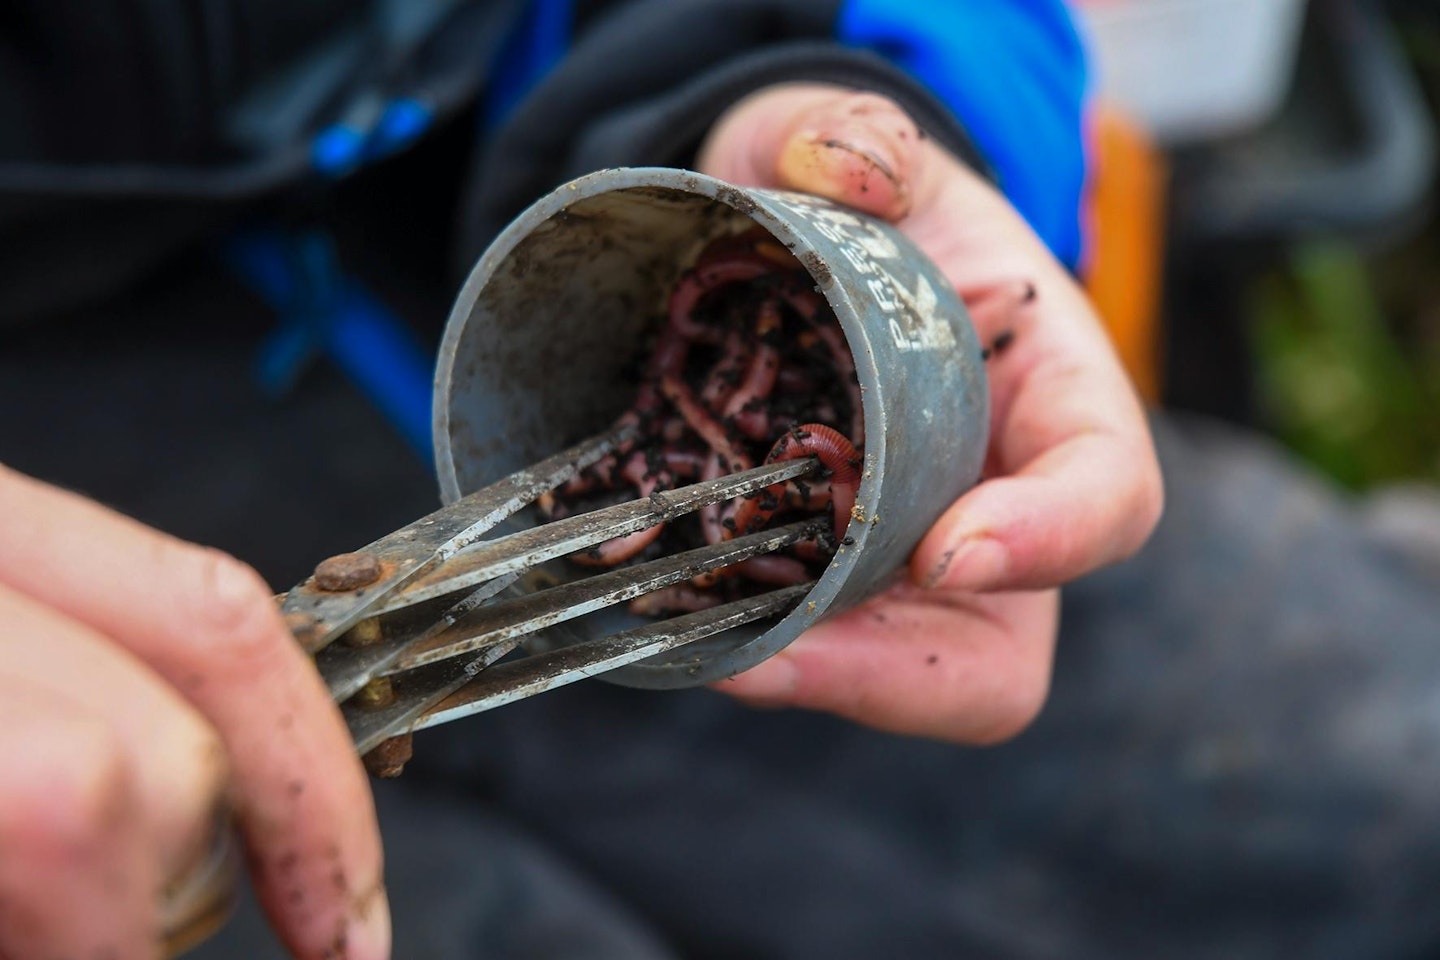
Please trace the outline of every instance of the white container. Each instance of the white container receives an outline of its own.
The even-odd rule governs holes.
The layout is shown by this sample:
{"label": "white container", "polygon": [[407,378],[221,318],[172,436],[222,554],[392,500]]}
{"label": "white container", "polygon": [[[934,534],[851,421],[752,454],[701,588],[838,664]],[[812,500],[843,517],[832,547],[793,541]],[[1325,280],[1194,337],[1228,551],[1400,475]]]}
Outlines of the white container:
{"label": "white container", "polygon": [[1241,132],[1263,123],[1279,109],[1293,77],[1306,0],[1074,0],[1079,26],[1088,35],[1099,93],[1140,122],[1163,144],[1175,145]]}

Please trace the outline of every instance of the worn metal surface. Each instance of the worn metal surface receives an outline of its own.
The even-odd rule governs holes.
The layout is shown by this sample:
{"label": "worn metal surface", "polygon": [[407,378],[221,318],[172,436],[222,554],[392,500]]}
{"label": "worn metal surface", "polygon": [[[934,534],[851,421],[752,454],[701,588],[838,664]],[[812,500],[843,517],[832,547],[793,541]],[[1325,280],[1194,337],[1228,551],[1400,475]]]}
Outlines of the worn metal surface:
{"label": "worn metal surface", "polygon": [[552,559],[581,551],[613,538],[621,537],[676,519],[710,504],[753,493],[773,484],[804,476],[819,466],[813,457],[761,466],[670,490],[658,490],[647,498],[638,499],[559,520],[472,546],[431,572],[413,580],[379,607],[383,610],[423,602],[505,574],[520,571]]}
{"label": "worn metal surface", "polygon": [[311,654],[327,646],[335,637],[380,607],[383,601],[410,580],[436,568],[547,491],[575,476],[578,471],[613,451],[615,447],[634,434],[630,429],[609,430],[528,466],[522,465],[467,497],[446,499],[447,506],[359,550],[380,565],[381,573],[366,586],[342,592],[326,591],[312,578],[289,591],[280,605],[299,642]]}
{"label": "worn metal surface", "polygon": [[621,633],[602,636],[478,672],[475,678],[430,710],[413,727],[418,730],[453,721],[589,677],[605,676],[613,671],[664,652],[682,647],[748,623],[782,616],[810,592],[813,583],[778,589],[758,596],[658,622]]}
{"label": "worn metal surface", "polygon": [[753,557],[826,534],[830,527],[830,518],[803,521],[682,552],[637,565],[622,567],[533,593],[480,607],[447,628],[411,646],[387,672],[400,673],[440,660],[463,655],[573,619]]}
{"label": "worn metal surface", "polygon": [[[639,344],[678,275],[709,240],[759,225],[795,253],[835,312],[852,351],[861,390],[867,440],[859,495],[849,537],[804,602],[777,625],[750,625],[608,675],[617,682],[656,688],[698,685],[735,674],[781,649],[821,616],[855,604],[885,584],[941,512],[979,478],[990,412],[981,349],[962,304],[945,278],[897,229],[811,196],[740,188],[695,173],[666,169],[627,169],[599,172],[565,185],[521,215],[482,257],[460,294],[445,333],[438,362],[434,408],[437,472],[447,502],[614,420],[630,404],[636,385],[629,372]],[[639,619],[618,614],[573,625],[572,638],[584,639],[637,625]]]}
{"label": "worn metal surface", "polygon": [[[342,702],[355,694],[375,677],[393,673],[436,659],[437,638],[453,637],[467,629],[473,612],[515,584],[523,572],[541,563],[662,523],[712,503],[760,490],[773,483],[803,476],[817,466],[812,458],[767,465],[677,489],[504,536],[478,541],[441,562],[437,561],[391,585],[383,597],[366,596],[363,589],[327,598],[333,622],[344,623],[355,618],[342,608],[345,601],[367,610],[367,617],[350,628],[343,643],[331,643],[316,653],[315,660],[335,702]],[[408,543],[420,556],[427,536],[444,536],[448,525],[431,517]],[[466,590],[471,591],[456,602],[452,596]],[[416,652],[430,650],[422,662]],[[364,642],[354,642],[358,630]]]}
{"label": "worn metal surface", "polygon": [[[712,503],[761,490],[774,483],[806,475],[818,466],[813,458],[770,464],[516,533],[472,542],[479,526],[497,523],[496,510],[476,520],[484,505],[503,501],[507,509],[520,498],[531,499],[549,483],[555,486],[574,471],[551,458],[428,518],[381,542],[401,542],[413,559],[410,573],[392,578],[379,598],[372,586],[328,592],[323,601],[330,624],[354,624],[350,631],[363,630],[363,642],[329,643],[315,654],[316,663],[362,754],[407,731],[426,710],[536,633],[646,593],[824,533],[829,520],[809,520],[606,573],[517,598],[498,599],[538,564],[674,519]],[[587,441],[568,452],[584,459],[610,442]],[[375,762],[394,772],[401,748],[397,744]],[[286,619],[313,623],[311,610],[291,610]],[[287,607],[298,592],[293,591],[281,600]],[[347,606],[365,611],[361,621]]]}
{"label": "worn metal surface", "polygon": [[371,644],[356,647],[347,642],[331,644],[316,655],[316,664],[335,702],[343,702],[363,688],[371,679],[380,675],[408,651],[446,630],[479,605],[503,592],[519,579],[519,573],[497,578],[477,588],[460,600],[448,605],[427,604],[405,607],[402,613],[386,618],[389,625],[388,635]]}

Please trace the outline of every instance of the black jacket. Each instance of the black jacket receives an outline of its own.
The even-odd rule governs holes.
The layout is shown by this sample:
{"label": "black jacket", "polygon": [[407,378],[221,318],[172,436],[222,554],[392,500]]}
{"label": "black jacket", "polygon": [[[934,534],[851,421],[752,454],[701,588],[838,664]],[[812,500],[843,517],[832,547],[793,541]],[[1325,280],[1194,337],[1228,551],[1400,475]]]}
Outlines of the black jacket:
{"label": "black jacket", "polygon": [[[901,102],[927,132],[980,168],[985,166],[951,112],[914,80],[876,55],[842,46],[832,39],[840,0],[612,0],[577,4],[565,55],[495,123],[483,123],[496,90],[514,87],[526,5],[519,0],[333,1],[297,5],[287,0],[35,0],[17,5],[0,62],[0,162],[0,319],[31,317],[114,291],[184,246],[217,234],[256,211],[310,203],[336,181],[403,149],[435,128],[474,126],[480,131],[460,168],[460,208],[450,264],[462,272],[499,227],[547,189],[585,171],[625,164],[686,165],[708,125],[731,103],[755,89],[784,80],[824,81],[881,92]],[[409,127],[388,130],[389,106],[413,105]]]}

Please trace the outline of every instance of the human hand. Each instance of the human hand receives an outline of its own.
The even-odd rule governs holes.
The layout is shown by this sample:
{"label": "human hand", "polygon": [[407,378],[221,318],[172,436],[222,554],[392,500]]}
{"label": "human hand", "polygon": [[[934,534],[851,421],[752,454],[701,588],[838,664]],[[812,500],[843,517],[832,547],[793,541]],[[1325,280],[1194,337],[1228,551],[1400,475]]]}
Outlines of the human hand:
{"label": "human hand", "polygon": [[952,505],[927,534],[911,558],[909,582],[811,629],[778,655],[716,688],[759,706],[796,706],[829,711],[884,730],[978,744],[998,742],[1020,732],[1038,713],[1047,695],[1058,621],[1059,585],[1133,553],[1146,541],[1161,514],[1163,495],[1159,468],[1140,404],[1084,293],[1000,194],[944,149],[922,137],[912,120],[889,99],[824,85],[790,84],[765,89],[734,105],[713,127],[697,158],[700,171],[737,184],[795,190],[821,195],[894,222],[938,265],[960,293],[1031,284],[1034,298],[1010,318],[985,310],[971,311],[982,343],[1004,345],[987,364],[993,405],[984,481]]}
{"label": "human hand", "polygon": [[0,621],[7,627],[0,635],[0,957],[27,960],[60,957],[154,960],[160,948],[159,906],[163,890],[199,864],[232,805],[242,827],[256,889],[282,938],[300,959],[384,960],[389,954],[389,912],[382,883],[379,835],[365,774],[321,679],[288,632],[265,584],[254,571],[226,555],[176,540],[74,495],[0,467]]}

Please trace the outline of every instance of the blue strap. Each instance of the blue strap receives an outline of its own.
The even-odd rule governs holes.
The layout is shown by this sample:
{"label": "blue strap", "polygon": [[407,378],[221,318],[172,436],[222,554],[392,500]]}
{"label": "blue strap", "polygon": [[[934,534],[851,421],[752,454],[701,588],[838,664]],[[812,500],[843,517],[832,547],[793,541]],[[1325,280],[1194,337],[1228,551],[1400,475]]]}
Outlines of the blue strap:
{"label": "blue strap", "polygon": [[338,265],[331,238],[318,230],[289,235],[275,231],[257,231],[234,236],[225,250],[227,263],[279,314],[279,325],[263,343],[256,361],[256,376],[265,392],[278,396],[290,390],[310,361],[322,354],[328,356],[388,419],[426,463],[431,461],[431,391],[433,368],[432,352],[419,342],[408,326]]}
{"label": "blue strap", "polygon": [[311,142],[311,163],[317,171],[332,178],[342,177],[366,164],[398,152],[418,140],[430,127],[434,119],[434,112],[430,105],[414,98],[400,97],[381,104],[370,98],[360,97],[345,119],[320,131]]}
{"label": "blue strap", "polygon": [[573,0],[530,0],[523,15],[515,26],[489,82],[483,114],[487,127],[492,129],[504,121],[523,98],[563,57],[569,45],[573,20]]}
{"label": "blue strap", "polygon": [[844,0],[836,26],[838,38],[847,45],[872,50],[888,58],[925,85],[953,110],[996,172],[1006,195],[1061,261],[1075,269],[1084,255],[1081,215],[1087,168],[1084,123],[1088,82],[1083,46],[1063,0]]}

